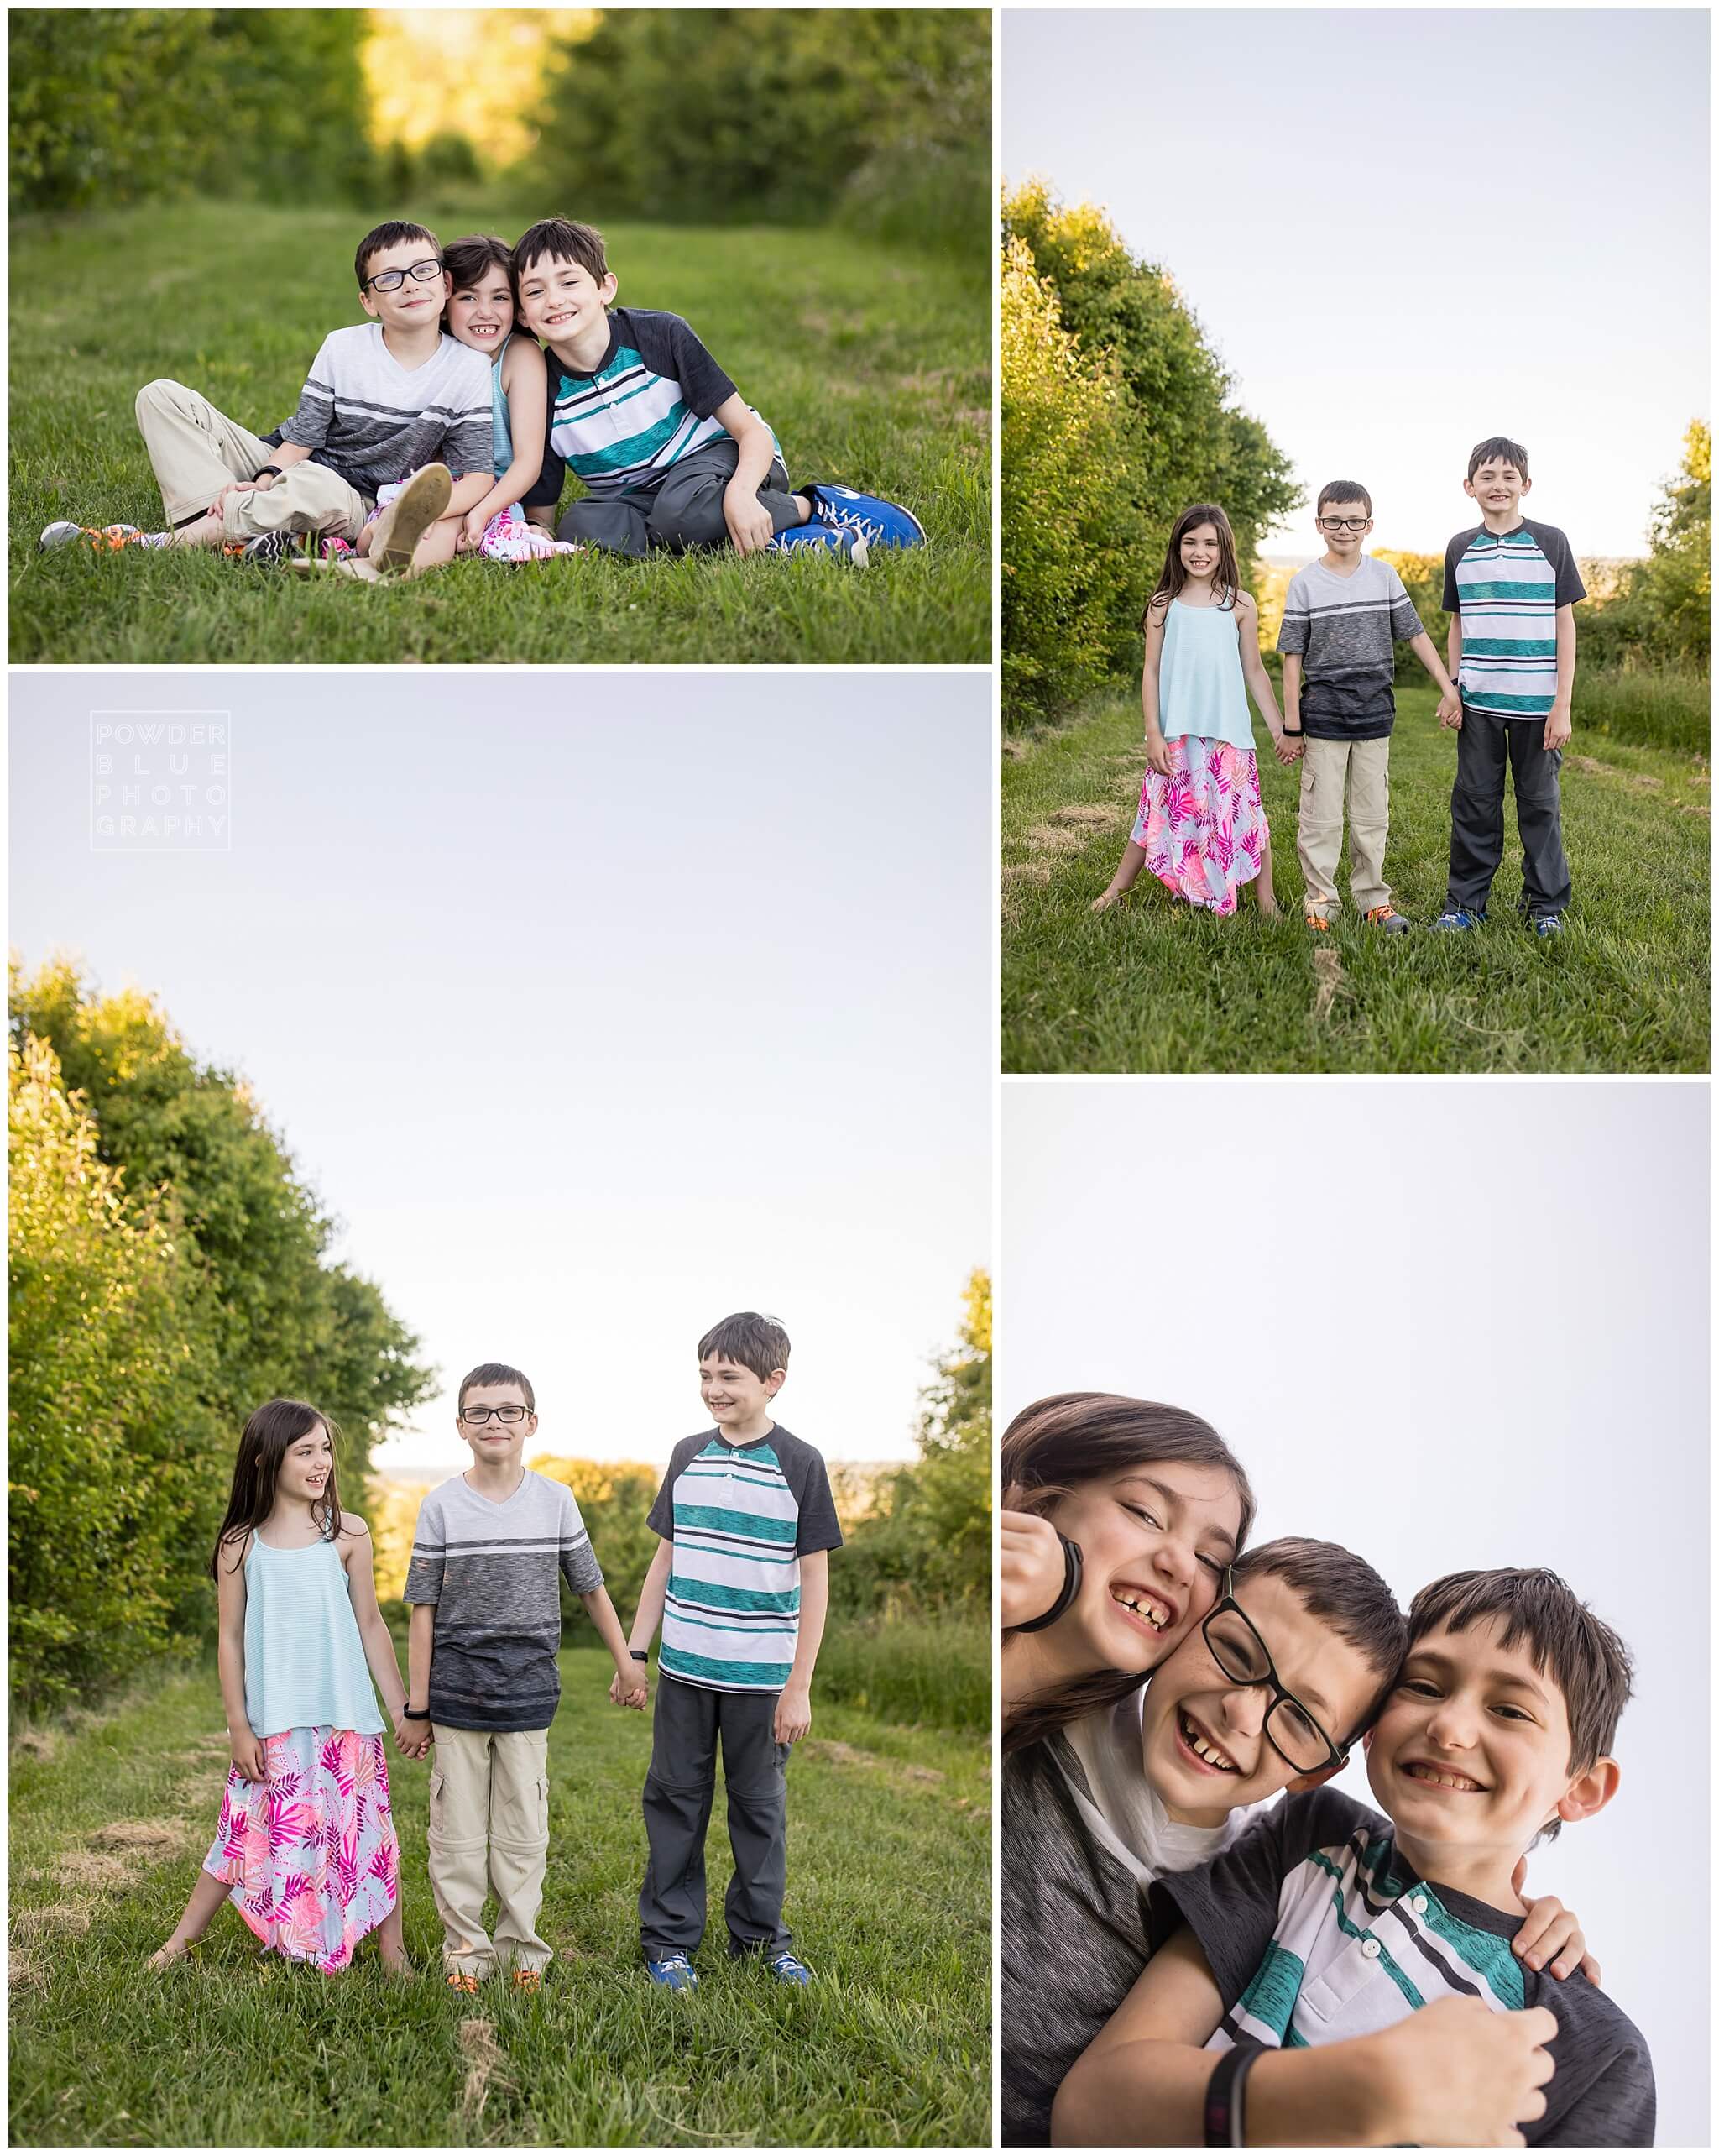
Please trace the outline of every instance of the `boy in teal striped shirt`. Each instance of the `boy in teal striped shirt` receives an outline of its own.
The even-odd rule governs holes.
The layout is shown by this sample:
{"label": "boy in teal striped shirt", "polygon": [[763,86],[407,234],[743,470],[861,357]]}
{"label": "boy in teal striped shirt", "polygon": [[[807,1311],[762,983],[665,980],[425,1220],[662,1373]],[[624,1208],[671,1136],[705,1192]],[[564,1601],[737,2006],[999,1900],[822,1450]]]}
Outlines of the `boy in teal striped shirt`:
{"label": "boy in teal striped shirt", "polygon": [[1446,905],[1434,927],[1445,931],[1471,930],[1486,919],[1486,898],[1503,854],[1503,779],[1507,762],[1513,775],[1524,866],[1520,908],[1541,939],[1558,934],[1570,897],[1570,873],[1562,843],[1559,772],[1570,732],[1575,642],[1573,606],[1587,595],[1565,536],[1559,529],[1524,520],[1519,505],[1531,486],[1526,449],[1501,436],[1478,443],[1470,455],[1465,489],[1482,510],[1481,525],[1455,535],[1446,549],[1443,604],[1450,617],[1448,663],[1460,691],[1460,709],[1443,723],[1460,728]]}
{"label": "boy in teal striped shirt", "polygon": [[650,1856],[640,1898],[642,1948],[651,1981],[679,1990],[697,1985],[690,1959],[703,1939],[706,1910],[703,1845],[713,1792],[716,1747],[720,1735],[734,1868],[724,1904],[732,1954],[760,1953],[778,1981],[803,1984],[811,1979],[781,1919],[786,1867],[786,1767],[790,1749],[811,1726],[810,1686],[828,1605],[828,1552],[843,1541],[823,1461],[817,1451],[773,1421],[768,1409],[785,1380],[791,1343],[776,1321],[748,1311],[727,1318],[699,1342],[700,1391],[716,1426],[677,1443],[648,1520],[661,1540],[645,1581],[629,1646],[634,1660],[644,1661],[660,1620],[662,1630],[651,1761],[642,1798]]}

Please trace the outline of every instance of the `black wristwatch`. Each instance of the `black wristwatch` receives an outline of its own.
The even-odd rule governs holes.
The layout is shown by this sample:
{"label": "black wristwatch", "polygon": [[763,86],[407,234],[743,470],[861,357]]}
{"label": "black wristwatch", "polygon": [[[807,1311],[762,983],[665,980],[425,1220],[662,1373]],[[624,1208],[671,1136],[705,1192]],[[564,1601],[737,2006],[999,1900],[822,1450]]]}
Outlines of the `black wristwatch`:
{"label": "black wristwatch", "polygon": [[264,464],[253,476],[253,479],[261,478],[266,474],[278,477],[284,476],[282,468],[271,464]]}
{"label": "black wristwatch", "polygon": [[1083,1575],[1083,1561],[1080,1546],[1057,1530],[1063,1553],[1065,1568],[1063,1583],[1060,1593],[1049,1609],[1036,1618],[1011,1628],[1017,1632],[1031,1632],[1043,1630],[1059,1620],[1074,1601],[1079,1591]]}
{"label": "black wristwatch", "polygon": [[427,1708],[422,1711],[414,1710],[407,1703],[403,1709],[404,1718],[410,1719],[430,1721],[432,1718],[431,1710]]}
{"label": "black wristwatch", "polygon": [[629,1648],[629,1653],[631,1659],[640,1662],[649,1662],[649,1651],[635,1650]]}
{"label": "black wristwatch", "polygon": [[1245,2147],[1246,2130],[1243,2107],[1243,2089],[1246,2076],[1259,2055],[1259,2046],[1244,2042],[1224,2054],[1213,2070],[1207,2086],[1204,2106],[1204,2143],[1207,2147]]}

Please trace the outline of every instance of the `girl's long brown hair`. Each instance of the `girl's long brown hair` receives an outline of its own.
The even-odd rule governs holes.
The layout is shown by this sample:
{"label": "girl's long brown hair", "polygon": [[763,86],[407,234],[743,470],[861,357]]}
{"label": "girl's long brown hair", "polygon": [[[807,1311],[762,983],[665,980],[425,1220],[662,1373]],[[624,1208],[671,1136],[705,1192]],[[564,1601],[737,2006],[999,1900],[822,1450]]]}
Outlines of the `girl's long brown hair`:
{"label": "girl's long brown hair", "polygon": [[[233,1570],[237,1569],[246,1537],[267,1520],[274,1506],[280,1463],[286,1451],[320,1425],[327,1430],[337,1457],[341,1438],[337,1424],[321,1410],[302,1400],[277,1397],[256,1410],[247,1421],[242,1434],[227,1509],[210,1563],[210,1576],[218,1581],[220,1553],[231,1545],[236,1552]],[[342,1522],[334,1461],[331,1459],[329,1475],[316,1510],[326,1541],[338,1537]]]}
{"label": "girl's long brown hair", "polygon": [[[1244,1546],[1254,1517],[1255,1500],[1246,1472],[1213,1427],[1193,1413],[1163,1404],[1104,1393],[1072,1392],[1044,1397],[1021,1411],[1004,1431],[1000,1447],[1000,1476],[1004,1508],[1048,1515],[1056,1503],[1080,1485],[1136,1467],[1170,1461],[1220,1469],[1232,1478],[1240,1500],[1237,1550]],[[1084,1712],[1115,1703],[1143,1685],[1151,1673],[1104,1669],[1026,1702],[1004,1730],[1003,1751],[1009,1754],[1044,1739]]]}
{"label": "girl's long brown hair", "polygon": [[1212,583],[1219,607],[1223,610],[1234,610],[1240,585],[1234,533],[1224,509],[1215,504],[1199,502],[1185,510],[1178,519],[1170,535],[1164,564],[1157,585],[1143,610],[1140,625],[1143,634],[1153,609],[1162,599],[1166,606],[1178,595],[1189,578],[1180,554],[1181,542],[1188,531],[1210,522],[1217,532],[1219,563]]}

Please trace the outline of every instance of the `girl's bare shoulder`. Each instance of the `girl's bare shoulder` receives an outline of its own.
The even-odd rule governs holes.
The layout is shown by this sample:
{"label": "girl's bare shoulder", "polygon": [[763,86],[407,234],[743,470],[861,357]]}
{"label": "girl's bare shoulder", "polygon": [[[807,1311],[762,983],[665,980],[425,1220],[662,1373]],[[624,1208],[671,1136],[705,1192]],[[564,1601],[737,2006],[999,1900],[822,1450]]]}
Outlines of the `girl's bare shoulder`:
{"label": "girl's bare shoulder", "polygon": [[539,379],[546,379],[547,364],[544,352],[533,338],[515,334],[509,343],[502,364],[504,389],[510,388],[520,383],[528,372]]}
{"label": "girl's bare shoulder", "polygon": [[342,1507],[337,1541],[344,1546],[370,1541],[370,1531],[364,1518]]}
{"label": "girl's bare shoulder", "polygon": [[1235,595],[1235,607],[1239,614],[1257,614],[1257,604],[1251,593],[1243,588],[1238,588]]}

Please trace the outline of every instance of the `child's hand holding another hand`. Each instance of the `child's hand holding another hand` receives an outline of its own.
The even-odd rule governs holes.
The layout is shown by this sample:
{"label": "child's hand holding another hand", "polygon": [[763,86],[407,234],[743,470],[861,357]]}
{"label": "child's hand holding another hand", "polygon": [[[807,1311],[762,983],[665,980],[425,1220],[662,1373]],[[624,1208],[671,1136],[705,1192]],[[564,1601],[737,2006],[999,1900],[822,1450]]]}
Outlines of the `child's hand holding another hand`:
{"label": "child's hand holding another hand", "polygon": [[1441,697],[1438,708],[1437,714],[1440,727],[1459,731],[1462,725],[1462,709],[1459,694],[1453,693]]}
{"label": "child's hand holding another hand", "polygon": [[609,1688],[609,1696],[613,1703],[642,1711],[648,1699],[648,1675],[646,1664],[630,1661],[624,1668],[618,1664]]}

